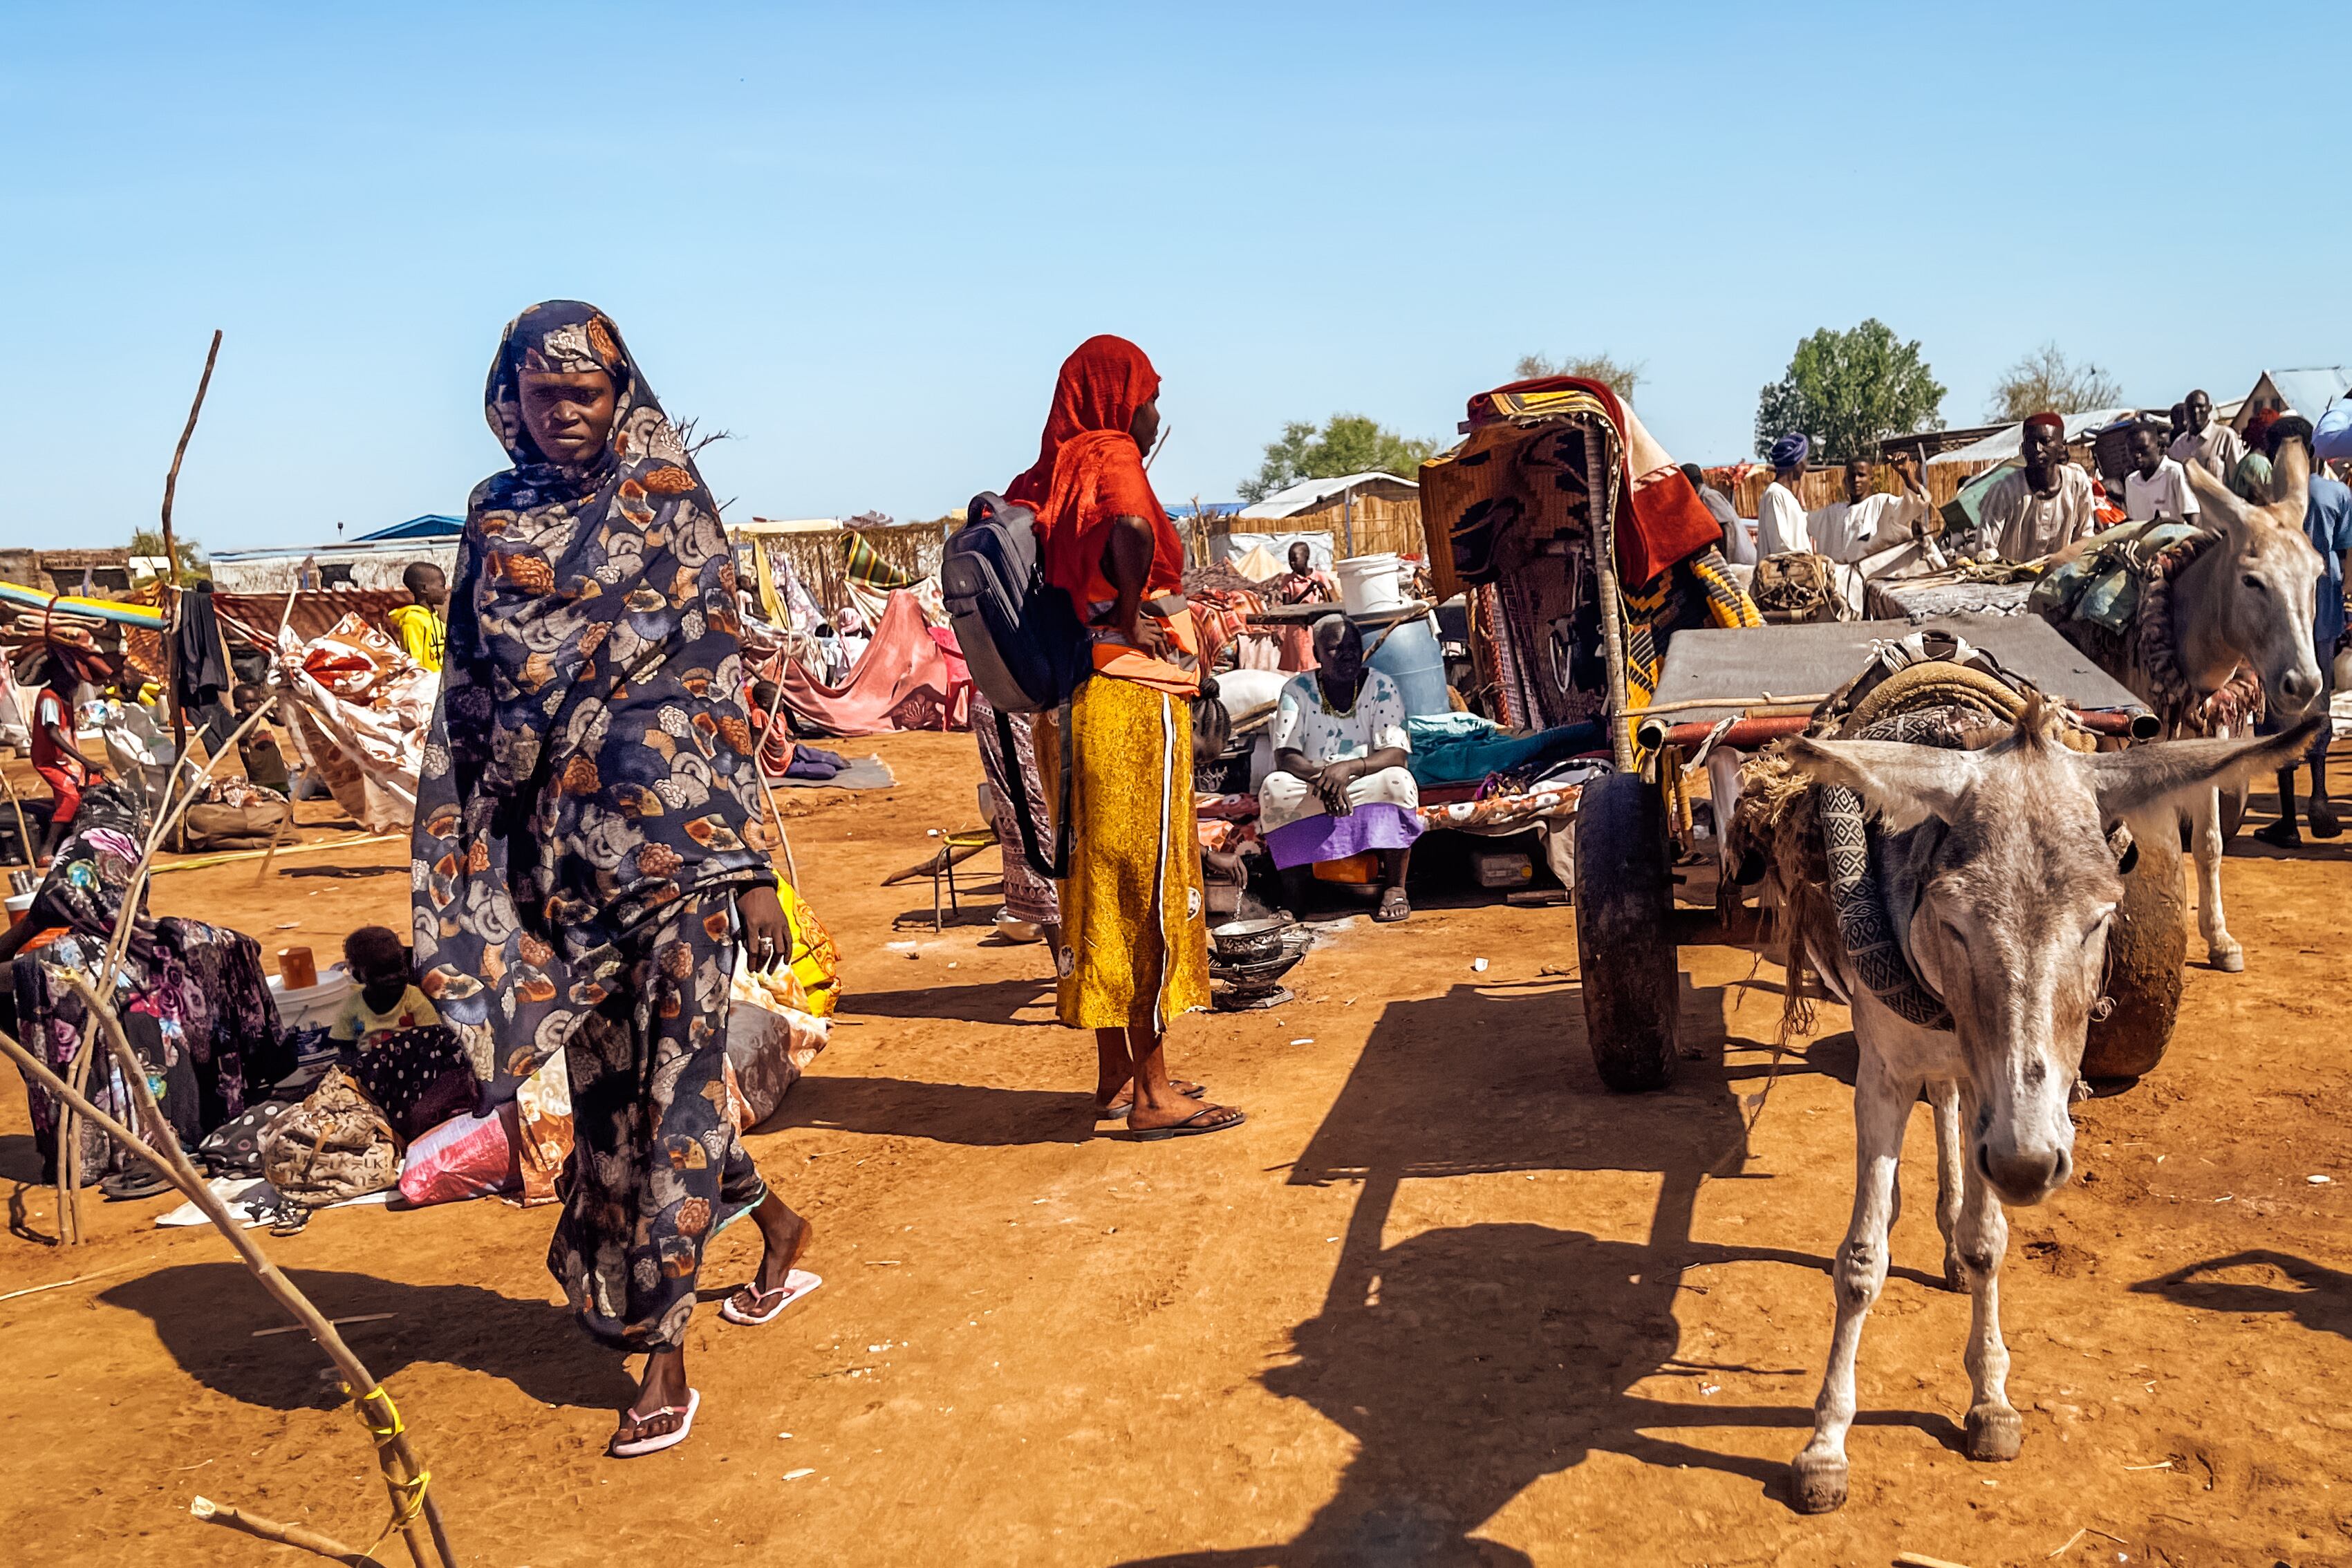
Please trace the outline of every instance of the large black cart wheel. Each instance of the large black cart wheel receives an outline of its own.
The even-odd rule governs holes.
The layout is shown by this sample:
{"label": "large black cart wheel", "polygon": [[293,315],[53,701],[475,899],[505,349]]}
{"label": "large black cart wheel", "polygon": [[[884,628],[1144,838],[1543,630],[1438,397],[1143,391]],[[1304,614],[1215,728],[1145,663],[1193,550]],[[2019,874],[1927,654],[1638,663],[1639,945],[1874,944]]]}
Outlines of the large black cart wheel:
{"label": "large black cart wheel", "polygon": [[2188,924],[2182,852],[2168,821],[2136,823],[2137,862],[2125,879],[2125,892],[2107,939],[2105,994],[2115,1003],[2109,1016],[2090,1023],[2081,1072],[2085,1080],[2135,1079],[2155,1068],[2167,1048],[2176,1023],[2182,989]]}
{"label": "large black cart wheel", "polygon": [[1636,775],[1620,773],[1597,779],[1584,786],[1575,822],[1577,921],[1580,980],[1589,1043],[1599,1076],[1608,1088],[1622,1092],[1659,1089],[1672,1081],[1677,1058],[1678,959],[1672,935],[1671,851],[1663,793]]}

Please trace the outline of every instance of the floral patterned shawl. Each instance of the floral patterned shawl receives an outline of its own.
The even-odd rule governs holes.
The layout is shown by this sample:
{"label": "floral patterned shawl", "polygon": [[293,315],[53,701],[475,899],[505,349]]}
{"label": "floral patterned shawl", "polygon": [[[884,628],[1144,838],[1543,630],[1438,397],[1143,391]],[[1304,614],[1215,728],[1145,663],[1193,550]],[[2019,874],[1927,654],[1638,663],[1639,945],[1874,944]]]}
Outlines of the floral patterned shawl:
{"label": "floral patterned shawl", "polygon": [[[515,465],[476,488],[460,544],[440,695],[423,765],[412,850],[415,951],[420,983],[485,1079],[528,1076],[604,999],[626,962],[616,944],[658,910],[691,893],[737,889],[772,874],[752,769],[754,739],[738,697],[741,679],[732,556],[707,489],[609,318],[584,303],[556,301],[534,306],[508,326],[485,389],[488,419]],[[524,425],[519,387],[524,373],[596,371],[613,377],[617,401],[608,451],[586,469],[545,461]]]}

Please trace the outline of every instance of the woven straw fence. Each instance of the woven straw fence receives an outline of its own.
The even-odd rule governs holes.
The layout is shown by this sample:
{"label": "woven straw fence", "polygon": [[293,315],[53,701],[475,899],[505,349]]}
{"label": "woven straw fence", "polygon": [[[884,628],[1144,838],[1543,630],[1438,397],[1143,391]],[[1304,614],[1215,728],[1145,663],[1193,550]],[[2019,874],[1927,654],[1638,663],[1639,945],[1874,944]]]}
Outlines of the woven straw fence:
{"label": "woven straw fence", "polygon": [[1228,516],[1214,518],[1202,526],[1208,538],[1221,538],[1233,533],[1284,533],[1323,532],[1330,536],[1334,559],[1386,552],[1420,557],[1428,555],[1420,500],[1359,496],[1349,510],[1338,507],[1284,519],[1244,519]]}

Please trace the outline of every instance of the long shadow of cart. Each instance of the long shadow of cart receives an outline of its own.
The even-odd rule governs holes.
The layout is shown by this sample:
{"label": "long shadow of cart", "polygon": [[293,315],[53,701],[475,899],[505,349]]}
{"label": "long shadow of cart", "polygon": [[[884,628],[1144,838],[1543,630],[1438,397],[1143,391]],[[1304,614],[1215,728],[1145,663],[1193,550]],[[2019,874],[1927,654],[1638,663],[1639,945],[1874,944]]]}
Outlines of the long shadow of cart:
{"label": "long shadow of cart", "polygon": [[[1727,1455],[1651,1433],[1706,1426],[1786,1427],[1792,1453],[1808,1426],[1815,1368],[1788,1368],[1787,1405],[1730,1408],[1653,1401],[1629,1392],[1645,1377],[1767,1369],[1704,1367],[1679,1362],[1675,1299],[1694,1264],[1775,1260],[1827,1271],[1826,1258],[1693,1242],[1696,1196],[1706,1178],[1741,1179],[1746,1127],[1722,1063],[1721,992],[1685,993],[1681,1038],[1701,1051],[1670,1091],[1634,1098],[1606,1093],[1594,1074],[1573,986],[1532,988],[1459,987],[1442,998],[1390,1004],[1354,1072],[1290,1176],[1295,1184],[1357,1184],[1361,1189],[1321,1311],[1293,1331],[1294,1361],[1264,1374],[1267,1389],[1310,1403],[1360,1445],[1333,1495],[1292,1542],[1168,1555],[1153,1564],[1515,1563],[1524,1556],[1471,1533],[1530,1484],[1602,1448],[1665,1467],[1706,1468],[1750,1479],[1779,1496],[1786,1462]],[[1531,1223],[1485,1223],[1437,1227],[1383,1244],[1403,1184],[1501,1172],[1655,1173],[1659,1180],[1646,1242],[1628,1242]],[[1863,1419],[1917,1426],[1950,1444],[1958,1435],[1940,1415],[1880,1411]]]}

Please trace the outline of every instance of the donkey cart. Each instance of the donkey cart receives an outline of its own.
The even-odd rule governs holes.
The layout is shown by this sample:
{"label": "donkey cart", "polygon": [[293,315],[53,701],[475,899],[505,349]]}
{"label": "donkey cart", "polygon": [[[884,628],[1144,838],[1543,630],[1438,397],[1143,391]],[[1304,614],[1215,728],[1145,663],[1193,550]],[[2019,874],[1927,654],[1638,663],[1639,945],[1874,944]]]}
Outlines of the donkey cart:
{"label": "donkey cart", "polygon": [[[1731,631],[1695,629],[1675,636],[1651,702],[1637,710],[1612,705],[1608,728],[1621,770],[1585,786],[1576,825],[1578,935],[1589,1041],[1601,1079],[1614,1090],[1654,1089],[1670,1081],[1677,1057],[1678,969],[1675,934],[1675,866],[1720,852],[1728,794],[1741,755],[1808,728],[1817,707],[1873,661],[1877,644],[1945,633],[1990,654],[2007,670],[2072,705],[2076,718],[2108,746],[2154,735],[2155,717],[2038,617],[1963,614],[1922,620],[1776,626]],[[2137,837],[2108,951],[2108,1013],[2092,1025],[2082,1071],[2091,1080],[2137,1078],[2153,1067],[2168,1043],[2178,1007],[2187,928],[2178,834],[2150,831]],[[1703,830],[1685,781],[1693,764],[1706,764],[1717,795],[1714,833]],[[1742,870],[1719,862],[1718,904]]]}
{"label": "donkey cart", "polygon": [[[1675,932],[1675,868],[1712,848],[1685,783],[1685,763],[1708,763],[1721,787],[1733,784],[1735,758],[1807,727],[1815,706],[1873,663],[1876,645],[1928,631],[1954,633],[2051,698],[2065,700],[2105,745],[2154,735],[2155,718],[2037,616],[1968,614],[1889,621],[1763,626],[1716,546],[1720,529],[1638,419],[1603,385],[1554,376],[1511,384],[1470,398],[1460,445],[1421,468],[1422,502],[1436,599],[1464,598],[1475,667],[1462,690],[1489,718],[1513,728],[1557,732],[1610,758],[1615,771],[1584,784],[1575,819],[1573,889],[1588,1041],[1602,1082],[1621,1092],[1662,1088],[1675,1073],[1680,985]],[[2178,835],[2143,835],[2110,945],[2109,1016],[2093,1027],[2084,1076],[2128,1079],[2152,1068],[2168,1038],[2179,997],[2185,931]]]}

